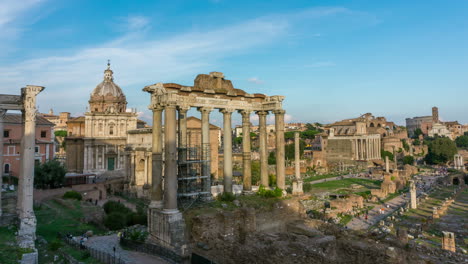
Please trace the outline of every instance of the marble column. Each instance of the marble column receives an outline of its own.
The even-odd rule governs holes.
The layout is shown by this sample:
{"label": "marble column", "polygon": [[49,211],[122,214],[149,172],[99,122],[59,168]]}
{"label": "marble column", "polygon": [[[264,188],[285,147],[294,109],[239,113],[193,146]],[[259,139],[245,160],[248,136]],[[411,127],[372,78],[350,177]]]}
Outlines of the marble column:
{"label": "marble column", "polygon": [[267,149],[267,140],[266,121],[266,117],[268,113],[268,111],[257,111],[256,113],[259,117],[259,145],[260,163],[261,185],[267,187],[269,186],[268,167],[268,162],[267,157],[268,152]]}
{"label": "marble column", "polygon": [[37,109],[36,108],[36,96],[45,88],[38,86],[31,86],[29,85],[22,89],[22,95],[24,108],[23,113],[24,117],[23,136],[21,144],[21,150],[22,154],[21,161],[21,173],[18,186],[21,190],[20,209],[19,215],[20,221],[20,225],[17,238],[19,246],[23,248],[35,248],[34,239],[35,241],[36,223],[36,218],[34,214],[33,207],[34,174],[35,142],[36,120]]}
{"label": "marble column", "polygon": [[179,106],[178,109],[178,118],[179,116],[178,122],[179,126],[178,133],[179,138],[178,139],[179,144],[179,148],[186,148],[187,146],[187,113],[190,108],[191,107],[185,107]]}
{"label": "marble column", "polygon": [[173,212],[178,211],[177,206],[177,188],[178,184],[177,173],[177,152],[176,139],[177,135],[176,128],[176,106],[172,104],[168,104],[165,108],[165,124],[164,128],[165,144],[165,149],[164,176],[164,211]]}
{"label": "marble column", "polygon": [[[210,112],[214,109],[210,108],[204,107],[202,108],[198,108],[201,114],[201,143],[202,153],[203,159],[208,161],[211,160],[211,155],[210,132],[210,122],[209,124]],[[203,188],[206,192],[209,192],[208,197],[211,197],[211,165],[210,167],[211,162],[205,162],[202,168],[202,175],[208,177],[202,180]]]}
{"label": "marble column", "polygon": [[223,160],[224,182],[224,193],[233,193],[232,184],[232,123],[231,118],[233,110],[231,109],[223,109],[219,111],[223,114],[223,132],[224,136],[223,141],[223,150],[224,156]]}
{"label": "marble column", "polygon": [[412,209],[416,209],[417,208],[416,193],[416,188],[415,184],[413,180],[410,180],[410,205]]}
{"label": "marble column", "polygon": [[388,173],[390,172],[389,157],[387,156],[385,156],[385,172]]}
{"label": "marble column", "polygon": [[276,141],[276,167],[277,187],[281,188],[281,189],[285,190],[285,154],[284,131],[284,120],[285,110],[274,110],[275,116]]}
{"label": "marble column", "polygon": [[303,183],[301,179],[300,168],[300,141],[299,132],[295,132],[294,136],[295,140],[295,179],[292,184],[292,194],[295,195],[302,195],[303,193]]}
{"label": "marble column", "polygon": [[242,139],[243,161],[243,192],[252,192],[251,166],[251,151],[250,128],[250,115],[251,111],[245,110],[240,111],[242,118]]}
{"label": "marble column", "polygon": [[[153,116],[152,139],[152,169],[151,173],[152,177],[151,192],[151,201],[149,207],[152,208],[161,208],[162,206],[163,195],[162,188],[163,181],[162,177],[163,167],[163,155],[162,126],[162,116],[163,106],[158,106],[153,109]],[[134,168],[133,173],[134,175]]]}
{"label": "marble column", "polygon": [[[4,118],[7,111],[8,110],[2,109],[0,109],[0,170],[1,168],[0,175],[0,191],[2,187],[3,181],[2,183],[2,178],[4,170],[3,157],[4,141],[3,137],[4,133]],[[2,203],[1,190],[0,192],[0,219],[2,216]]]}
{"label": "marble column", "polygon": [[84,156],[83,154],[84,160],[83,165],[84,165],[83,167],[83,171],[86,172],[88,171],[88,150],[87,146],[84,146]]}
{"label": "marble column", "polygon": [[295,176],[296,180],[299,180],[300,178],[300,151],[299,132],[295,132],[294,136],[295,142]]}

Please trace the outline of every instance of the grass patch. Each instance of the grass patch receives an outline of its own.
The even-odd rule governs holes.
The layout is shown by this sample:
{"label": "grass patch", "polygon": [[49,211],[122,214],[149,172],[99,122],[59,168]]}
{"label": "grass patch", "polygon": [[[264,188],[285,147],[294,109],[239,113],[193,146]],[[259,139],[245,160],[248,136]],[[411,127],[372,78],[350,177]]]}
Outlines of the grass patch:
{"label": "grass patch", "polygon": [[79,235],[84,233],[89,230],[92,230],[96,234],[103,233],[103,230],[93,225],[87,224],[79,221],[84,217],[81,204],[79,201],[73,200],[65,200],[67,207],[54,200],[45,202],[42,206],[40,210],[36,210],[37,224],[37,234],[43,237],[50,243],[56,238],[59,233],[63,235],[69,233],[75,235]]}
{"label": "grass patch", "polygon": [[308,176],[303,179],[304,182],[309,182],[324,179],[338,177],[343,175],[337,174],[333,174],[333,173],[331,174],[324,174],[320,175]]}
{"label": "grass patch", "polygon": [[366,188],[371,189],[379,188],[380,186],[381,181],[377,180],[364,179],[348,178],[347,179],[339,180],[335,180],[314,184],[312,184],[312,188],[315,188],[327,190],[332,190],[339,189],[348,188],[353,184],[361,185],[362,186]]}
{"label": "grass patch", "polygon": [[8,227],[0,227],[0,260],[2,264],[17,264],[19,259],[21,259],[23,254],[28,253],[32,253],[34,250],[20,248],[16,243],[16,238],[15,234],[16,230],[15,228],[8,229]]}

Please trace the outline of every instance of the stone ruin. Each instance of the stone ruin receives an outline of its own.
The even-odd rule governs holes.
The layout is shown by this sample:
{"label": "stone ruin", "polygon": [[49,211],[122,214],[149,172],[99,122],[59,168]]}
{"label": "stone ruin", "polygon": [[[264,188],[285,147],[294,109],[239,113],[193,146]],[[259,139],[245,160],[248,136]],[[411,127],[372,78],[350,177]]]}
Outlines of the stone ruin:
{"label": "stone ruin", "polygon": [[[187,111],[194,107],[201,112],[201,157],[210,157],[209,122],[210,113],[217,108],[223,115],[223,129],[224,133],[223,142],[223,189],[225,193],[233,194],[232,133],[232,114],[236,112],[242,114],[243,153],[243,192],[252,192],[251,168],[250,119],[251,113],[255,113],[259,116],[260,162],[261,185],[269,187],[268,170],[268,158],[266,120],[269,113],[274,113],[275,117],[276,164],[277,187],[285,190],[284,110],[281,106],[285,96],[267,96],[263,94],[249,94],[242,90],[234,88],[230,80],[225,79],[224,74],[220,72],[212,72],[208,74],[199,74],[194,81],[194,86],[188,86],[172,83],[159,83],[145,87],[143,91],[150,93],[152,99],[148,109],[153,110],[152,151],[152,174],[151,201],[148,212],[149,242],[163,247],[182,257],[187,257],[190,253],[185,235],[186,228],[184,218],[178,208],[178,199],[183,195],[188,195],[205,200],[211,200],[211,185],[210,168],[206,162],[200,173],[192,177],[182,175],[177,165],[185,162],[183,149],[188,150],[187,139]],[[164,143],[162,135],[163,120],[162,115],[164,111]],[[182,192],[183,186],[190,185],[187,192]]]}
{"label": "stone ruin", "polygon": [[[330,205],[331,209],[327,211],[326,215],[324,215],[328,218],[335,218],[339,213],[354,214],[355,209],[360,209],[364,207],[364,198],[359,195],[352,194],[348,195],[344,198],[339,198],[332,200],[330,200]],[[332,208],[336,208],[337,209],[332,209]]]}
{"label": "stone ruin", "polygon": [[[8,110],[18,110],[22,112],[23,126],[23,135],[21,143],[21,159],[19,180],[18,184],[17,205],[16,209],[19,219],[19,228],[17,236],[17,243],[22,248],[29,248],[35,250],[36,226],[36,219],[33,208],[34,174],[34,167],[36,139],[35,135],[36,131],[36,117],[37,113],[36,102],[36,96],[45,88],[41,86],[28,85],[21,89],[21,95],[14,95],[0,94],[0,164],[3,164],[3,118]],[[37,263],[37,251],[28,256],[33,258],[32,261]],[[0,219],[2,216],[1,191],[0,193]],[[2,185],[2,179],[0,176],[0,188]]]}
{"label": "stone ruin", "polygon": [[443,235],[442,240],[442,249],[447,250],[452,252],[456,252],[455,239],[455,237],[454,233],[450,232],[442,231]]}

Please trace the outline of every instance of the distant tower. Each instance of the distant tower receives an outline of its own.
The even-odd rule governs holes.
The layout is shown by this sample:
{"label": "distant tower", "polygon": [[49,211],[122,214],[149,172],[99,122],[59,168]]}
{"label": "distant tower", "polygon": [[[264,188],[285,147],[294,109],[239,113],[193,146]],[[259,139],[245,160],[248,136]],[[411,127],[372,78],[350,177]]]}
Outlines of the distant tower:
{"label": "distant tower", "polygon": [[433,107],[432,110],[432,115],[433,123],[438,123],[439,121],[439,116],[438,109],[437,107]]}

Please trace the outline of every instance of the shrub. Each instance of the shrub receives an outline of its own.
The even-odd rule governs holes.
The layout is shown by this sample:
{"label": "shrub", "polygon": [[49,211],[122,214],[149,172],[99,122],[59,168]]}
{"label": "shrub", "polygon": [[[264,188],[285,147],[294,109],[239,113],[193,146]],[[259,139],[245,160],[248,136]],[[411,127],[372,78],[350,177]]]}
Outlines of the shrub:
{"label": "shrub", "polygon": [[126,227],[127,223],[127,215],[120,212],[112,212],[106,216],[104,221],[104,225],[111,230],[118,230],[123,228]]}
{"label": "shrub", "polygon": [[75,199],[79,201],[83,200],[82,199],[82,196],[79,192],[75,191],[67,191],[63,196],[64,199]]}
{"label": "shrub", "polygon": [[403,159],[403,163],[406,164],[412,165],[414,162],[414,157],[412,156],[405,156]]}
{"label": "shrub", "polygon": [[127,226],[138,225],[136,224],[142,225],[146,225],[147,223],[147,214],[141,213],[133,213],[133,212],[127,215],[126,214],[127,222]]}
{"label": "shrub", "polygon": [[277,178],[275,174],[269,174],[269,178],[268,176],[269,181],[269,185],[272,186],[276,185],[277,181]]}
{"label": "shrub", "polygon": [[53,241],[49,243],[48,248],[48,249],[52,251],[56,251],[60,248],[62,247],[62,242],[59,240],[53,240]]}
{"label": "shrub", "polygon": [[109,201],[105,203],[103,207],[106,214],[110,214],[114,212],[122,213],[122,214],[126,215],[131,213],[131,210],[121,203],[114,201]]}
{"label": "shrub", "polygon": [[303,183],[303,191],[306,192],[310,192],[312,189],[312,184],[308,183]]}
{"label": "shrub", "polygon": [[148,235],[148,232],[146,232],[138,230],[131,230],[127,232],[127,236],[130,240],[134,241],[143,242],[145,241]]}
{"label": "shrub", "polygon": [[227,192],[223,192],[222,194],[217,197],[219,201],[230,202],[234,201],[236,198],[236,197],[233,193]]}
{"label": "shrub", "polygon": [[277,187],[273,190],[269,190],[267,189],[262,185],[261,184],[257,193],[257,195],[267,198],[277,197],[281,197],[282,195],[282,189],[281,189]]}

